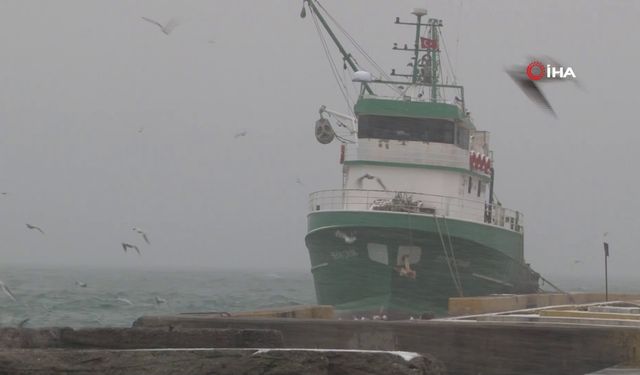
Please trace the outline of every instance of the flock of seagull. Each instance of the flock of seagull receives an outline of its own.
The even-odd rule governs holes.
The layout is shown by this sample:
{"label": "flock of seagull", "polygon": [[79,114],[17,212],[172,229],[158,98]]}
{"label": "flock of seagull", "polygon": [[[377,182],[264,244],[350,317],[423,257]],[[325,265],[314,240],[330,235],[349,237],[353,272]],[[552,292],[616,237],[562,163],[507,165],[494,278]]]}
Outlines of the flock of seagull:
{"label": "flock of seagull", "polygon": [[[169,35],[179,24],[178,20],[174,18],[171,19],[164,25],[157,21],[146,17],[142,17],[143,20],[155,25],[158,26],[165,35]],[[5,295],[14,302],[18,301],[15,295],[4,282],[0,280],[0,288]],[[122,242],[122,248],[125,253],[129,250],[135,250],[138,255],[141,255],[140,247],[134,244]],[[140,235],[147,244],[151,244],[148,235],[141,229],[135,226],[132,230]],[[39,226],[28,223],[26,223],[27,229],[39,232],[40,234],[45,235],[45,231]],[[115,299],[128,305],[134,305],[131,301],[125,298],[120,297]],[[75,285],[82,288],[86,288],[88,285],[84,282],[76,280]],[[156,304],[163,304],[167,302],[167,300],[156,296],[155,299]],[[18,325],[18,327],[24,327],[31,318],[25,318]],[[235,138],[247,135],[246,131],[235,135]],[[0,192],[0,195],[5,196],[10,194],[7,192]],[[210,39],[209,43],[214,43]],[[142,132],[142,127],[138,132]]]}
{"label": "flock of seagull", "polygon": [[[140,249],[137,245],[129,244],[131,243],[122,242],[122,247],[125,253],[126,253],[128,249],[132,249],[136,251],[138,255],[142,255]],[[135,227],[131,229],[137,233],[141,235],[144,240],[147,244],[151,244],[150,243],[148,236],[142,229]],[[26,222],[26,227],[30,230],[37,231],[44,235],[45,233],[40,227],[27,223]]]}
{"label": "flock of seagull", "polygon": [[[13,302],[17,302],[17,299],[15,295],[4,282],[0,280],[0,288],[5,295],[10,298]],[[136,251],[139,256],[141,253],[140,248],[136,245],[123,242],[122,247],[125,253],[126,253],[128,249],[132,249]],[[140,235],[147,244],[151,244],[149,238],[146,232],[137,227],[133,227],[132,230]],[[26,222],[27,229],[39,232],[40,234],[45,235],[44,230],[38,226]],[[86,288],[88,284],[82,281],[76,280],[75,285],[82,288]],[[164,299],[157,296],[155,298],[156,304],[162,304],[168,302]],[[134,305],[131,301],[125,298],[117,298],[116,300],[123,302],[129,305]],[[29,319],[25,319],[24,321],[20,322],[19,326],[22,327],[27,323]],[[7,193],[0,193],[3,195],[7,195]]]}
{"label": "flock of seagull", "polygon": [[[142,255],[141,254],[140,248],[136,245],[135,245],[128,243],[123,242],[122,245],[123,250],[126,254],[128,249],[132,249],[136,251],[138,255]],[[147,244],[151,244],[146,233],[142,230],[140,228],[134,227],[132,230],[137,233],[141,235],[144,240]]]}
{"label": "flock of seagull", "polygon": [[[176,18],[172,18],[164,24],[147,17],[140,17],[145,21],[158,27],[162,33],[169,36],[180,23]],[[135,251],[139,256],[142,255],[140,247],[134,243],[122,242],[121,246],[125,254],[130,250]],[[18,299],[5,283],[0,280],[0,288],[5,295],[15,303]],[[141,237],[147,245],[151,244],[149,237],[145,231],[137,227],[133,227],[132,230],[141,236]],[[27,229],[38,232],[42,235],[45,235],[45,231],[41,227],[26,222]],[[127,305],[134,305],[134,303],[128,299],[123,297],[117,297],[116,301],[120,302]],[[236,139],[247,136],[248,132],[244,130],[234,134],[234,139]],[[154,298],[156,305],[166,304],[167,300],[157,296]],[[88,284],[79,280],[75,280],[75,285],[80,288],[87,288]],[[26,318],[19,322],[18,327],[23,327],[29,322],[30,318]],[[298,185],[304,186],[300,178],[295,178]],[[8,196],[9,192],[0,192],[0,196]],[[138,131],[140,134],[145,129],[142,127]],[[212,40],[209,40],[208,43],[216,43]]]}

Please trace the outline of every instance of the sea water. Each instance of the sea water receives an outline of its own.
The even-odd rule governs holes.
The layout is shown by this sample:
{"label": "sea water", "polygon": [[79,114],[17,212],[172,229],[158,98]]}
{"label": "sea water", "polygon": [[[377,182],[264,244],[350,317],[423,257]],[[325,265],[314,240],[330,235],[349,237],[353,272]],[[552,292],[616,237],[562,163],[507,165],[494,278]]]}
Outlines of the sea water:
{"label": "sea water", "polygon": [[[15,326],[26,319],[25,327],[67,326],[72,327],[129,326],[138,318],[144,315],[159,315],[189,312],[230,312],[291,305],[315,303],[315,293],[311,273],[303,271],[219,270],[174,270],[89,268],[75,267],[64,268],[56,267],[37,268],[33,267],[1,266],[0,278],[15,296],[16,302],[0,291],[0,326]],[[86,283],[86,287],[77,286],[76,282]]]}
{"label": "sea water", "polygon": [[[29,267],[0,265],[0,278],[15,296],[16,302],[0,291],[0,326],[15,326],[26,319],[25,327],[67,326],[71,327],[130,326],[138,318],[144,315],[160,315],[191,312],[232,312],[304,304],[314,304],[316,300],[312,276],[309,271],[255,270],[193,270],[90,268],[84,267]],[[554,284],[567,291],[591,291],[600,292],[604,290],[604,278],[597,275],[588,276],[575,276],[569,274],[550,277]],[[609,284],[611,292],[638,292],[638,278],[615,278]],[[79,286],[75,282],[86,283],[86,287]],[[550,287],[546,286],[546,290],[553,291]]]}

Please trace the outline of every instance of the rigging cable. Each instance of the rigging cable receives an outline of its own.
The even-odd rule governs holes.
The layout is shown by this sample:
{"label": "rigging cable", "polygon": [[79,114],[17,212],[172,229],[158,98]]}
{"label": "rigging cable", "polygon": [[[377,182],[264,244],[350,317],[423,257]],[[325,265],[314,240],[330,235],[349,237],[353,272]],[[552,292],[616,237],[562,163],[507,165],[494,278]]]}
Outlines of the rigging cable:
{"label": "rigging cable", "polygon": [[[347,129],[349,132],[349,136],[353,136],[357,134],[357,131],[353,130],[346,126],[343,122],[336,118],[335,120],[338,124],[338,126]],[[334,133],[335,137],[344,143],[355,144],[356,142],[348,139],[335,133],[335,130]]]}
{"label": "rigging cable", "polygon": [[453,66],[450,60],[449,53],[448,53],[446,45],[442,32],[438,28],[438,32],[444,48],[445,53],[451,74],[454,81],[454,84],[457,84],[457,78],[454,71]]}
{"label": "rigging cable", "polygon": [[334,136],[340,141],[345,144],[355,144],[356,142],[345,138],[341,136],[340,136],[334,132]]}
{"label": "rigging cable", "polygon": [[322,5],[318,3],[319,6],[332,21],[343,33],[354,46],[374,67],[384,78],[390,80],[390,76],[387,75],[382,67],[379,66],[375,61],[366,51],[356,40]]}
{"label": "rigging cable", "polygon": [[[346,65],[346,61],[343,60],[342,78],[343,82],[346,82],[351,81],[351,77],[348,76]],[[356,87],[355,82],[351,82],[351,85],[345,85],[347,93],[348,93],[349,97],[353,97],[350,95],[352,95],[350,89],[351,88],[357,91]]]}
{"label": "rigging cable", "polygon": [[457,70],[459,58],[460,30],[462,24],[463,12],[463,4],[464,0],[460,0],[458,23],[456,39],[455,59],[456,69]]}
{"label": "rigging cable", "polygon": [[[378,72],[385,80],[392,81],[392,77],[385,73],[384,69],[378,64],[376,62],[356,40],[327,10],[322,4],[318,3],[318,6],[324,11],[326,15],[342,32],[352,44]],[[385,84],[390,88],[400,94],[402,93],[394,86],[390,84]],[[355,61],[355,57],[351,56],[353,57]]]}
{"label": "rigging cable", "polygon": [[458,284],[458,280],[455,275],[452,267],[451,260],[449,256],[447,248],[445,244],[444,239],[439,223],[438,218],[434,211],[433,215],[436,226],[443,249],[445,255],[445,259],[448,266],[453,283],[457,290],[460,297],[464,296],[463,295],[462,287]]}
{"label": "rigging cable", "polygon": [[325,54],[329,62],[332,73],[347,104],[350,113],[354,114],[352,105],[344,84],[339,74],[334,61],[331,56],[327,43],[321,30],[320,26],[316,17],[315,12],[312,11],[312,17],[323,48]]}
{"label": "rigging cable", "polygon": [[455,257],[454,249],[452,243],[451,237],[446,218],[443,214],[443,221],[445,225],[445,229],[447,234],[448,240],[451,256],[453,260],[454,269],[461,291],[462,294],[463,292],[463,288],[462,283],[460,278],[460,274],[457,265],[458,263]]}

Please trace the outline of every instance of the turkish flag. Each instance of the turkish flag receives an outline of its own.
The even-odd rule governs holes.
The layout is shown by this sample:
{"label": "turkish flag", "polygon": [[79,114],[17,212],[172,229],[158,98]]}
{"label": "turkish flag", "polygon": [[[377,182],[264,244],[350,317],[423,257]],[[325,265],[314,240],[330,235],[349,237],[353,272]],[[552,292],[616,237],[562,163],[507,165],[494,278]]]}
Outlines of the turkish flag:
{"label": "turkish flag", "polygon": [[424,49],[438,49],[438,41],[433,39],[421,37],[420,39],[421,43],[421,48]]}

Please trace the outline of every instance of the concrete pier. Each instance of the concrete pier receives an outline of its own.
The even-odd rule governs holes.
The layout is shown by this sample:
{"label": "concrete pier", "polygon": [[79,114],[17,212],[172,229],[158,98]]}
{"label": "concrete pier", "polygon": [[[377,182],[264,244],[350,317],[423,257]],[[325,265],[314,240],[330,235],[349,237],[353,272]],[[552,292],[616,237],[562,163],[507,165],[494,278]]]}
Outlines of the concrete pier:
{"label": "concrete pier", "polygon": [[216,318],[204,316],[181,315],[160,317],[143,317],[135,322],[135,327],[166,327],[272,329],[282,332],[285,347],[296,348],[322,348],[400,350],[432,354],[444,363],[449,374],[491,374],[496,375],[507,374],[582,375],[636,359],[640,350],[640,327],[587,325],[560,323],[484,322],[477,320],[442,320],[420,321],[356,321],[292,319]]}
{"label": "concrete pier", "polygon": [[22,375],[51,374],[131,375],[200,374],[235,375],[273,374],[338,375],[446,375],[443,363],[428,355],[408,352],[322,349],[284,349],[284,338],[280,331],[269,329],[219,328],[192,328],[180,326],[166,326],[149,328],[113,328],[83,329],[59,328],[27,329],[8,328],[0,329],[0,374]]}
{"label": "concrete pier", "polygon": [[204,347],[239,348],[253,347],[270,348],[282,347],[284,343],[282,335],[279,331],[265,329],[185,328],[159,327],[150,329],[133,328],[107,328],[85,329],[57,328],[31,329],[4,328],[0,330],[0,349],[77,349],[81,348],[104,349],[141,349],[164,348],[200,348]]}
{"label": "concrete pier", "polygon": [[127,350],[57,350],[45,349],[23,350],[0,350],[0,373],[16,375],[64,374],[87,375],[152,375],[199,374],[234,375],[272,374],[291,375],[297,374],[313,375],[445,375],[444,368],[434,359],[414,353],[400,353],[328,350],[324,351],[311,350],[235,349],[149,349]]}
{"label": "concrete pier", "polygon": [[[291,316],[313,316],[314,307],[297,308],[296,314],[280,309],[272,314],[265,311],[238,317],[219,313],[201,313],[164,316],[144,316],[135,321],[133,328],[72,329],[68,328],[30,329],[0,328],[0,374],[72,373],[111,374],[136,374],[203,373],[179,366],[184,360],[216,374],[254,374],[277,365],[281,374],[401,374],[502,375],[510,374],[579,375],[595,373],[613,373],[624,368],[625,373],[633,373],[633,363],[640,363],[640,304],[618,301],[614,302],[555,306],[428,320],[391,321],[291,318]],[[26,358],[36,358],[38,367],[28,362]],[[416,364],[417,355],[403,352],[423,354]],[[329,308],[314,311],[331,312]]]}

